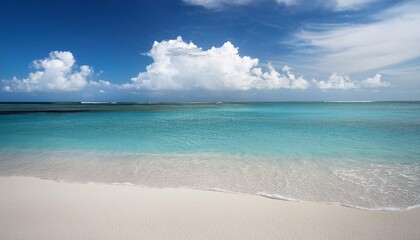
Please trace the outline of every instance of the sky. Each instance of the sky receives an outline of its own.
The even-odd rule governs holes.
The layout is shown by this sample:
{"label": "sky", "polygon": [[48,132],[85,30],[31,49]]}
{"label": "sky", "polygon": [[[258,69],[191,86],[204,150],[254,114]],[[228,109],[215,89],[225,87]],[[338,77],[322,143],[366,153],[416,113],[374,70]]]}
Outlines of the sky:
{"label": "sky", "polygon": [[136,102],[237,101],[347,101],[420,100],[420,1],[380,0],[141,0],[94,0],[86,1],[72,0],[0,0],[0,101],[113,101]]}

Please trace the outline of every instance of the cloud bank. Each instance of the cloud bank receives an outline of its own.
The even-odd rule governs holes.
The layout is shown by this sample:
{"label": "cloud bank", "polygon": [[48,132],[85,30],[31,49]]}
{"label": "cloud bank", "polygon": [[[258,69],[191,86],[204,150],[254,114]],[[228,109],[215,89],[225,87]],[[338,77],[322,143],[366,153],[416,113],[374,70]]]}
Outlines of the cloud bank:
{"label": "cloud bank", "polygon": [[87,79],[93,72],[92,68],[86,65],[82,65],[79,69],[74,68],[76,61],[72,53],[67,51],[54,51],[49,54],[49,57],[39,60],[33,61],[33,67],[38,70],[29,74],[28,78],[20,79],[15,77],[11,80],[3,81],[5,82],[4,91],[15,92],[52,91],[76,91],[82,89],[88,84]]}
{"label": "cloud bank", "polygon": [[270,64],[267,71],[263,71],[258,64],[260,60],[248,56],[240,57],[238,50],[232,43],[228,42],[224,43],[221,47],[213,47],[207,50],[203,50],[191,42],[189,43],[184,42],[182,38],[178,37],[177,39],[158,42],[154,42],[153,47],[147,55],[153,58],[153,63],[147,67],[145,72],[140,72],[137,77],[132,78],[132,82],[122,85],[123,88],[130,89],[163,90],[208,90],[212,91],[219,90],[239,90],[262,89],[260,90],[287,88],[290,89],[306,89],[310,84],[302,77],[297,77],[291,72],[289,67],[285,66],[280,73],[274,69]]}
{"label": "cloud bank", "polygon": [[94,88],[99,88],[99,93],[106,93],[105,89],[159,91],[175,91],[179,90],[186,91],[236,91],[259,90],[292,89],[306,89],[310,87],[315,87],[323,90],[332,89],[355,89],[389,87],[390,83],[381,81],[381,75],[377,73],[374,77],[361,81],[353,80],[347,75],[334,73],[326,80],[309,82],[302,77],[292,73],[290,67],[284,66],[279,72],[270,63],[264,70],[259,64],[259,59],[246,56],[240,56],[238,48],[228,41],[220,47],[213,47],[207,50],[198,47],[192,42],[188,43],[180,37],[176,39],[158,42],[155,41],[151,49],[147,54],[153,59],[153,63],[147,66],[146,71],[141,72],[128,83],[116,84],[103,80],[95,81],[86,79],[93,74],[92,68],[86,65],[75,68],[76,61],[72,53],[67,51],[52,51],[47,58],[33,61],[33,66],[37,71],[30,73],[27,78],[21,79],[3,80],[4,86],[2,91],[11,92],[29,92],[78,91],[87,87]]}

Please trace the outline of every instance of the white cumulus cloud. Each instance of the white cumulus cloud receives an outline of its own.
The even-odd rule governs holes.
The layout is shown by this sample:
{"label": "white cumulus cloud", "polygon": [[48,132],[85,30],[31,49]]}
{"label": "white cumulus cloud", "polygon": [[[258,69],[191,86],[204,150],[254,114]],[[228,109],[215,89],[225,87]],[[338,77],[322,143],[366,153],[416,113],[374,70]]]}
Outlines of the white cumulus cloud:
{"label": "white cumulus cloud", "polygon": [[30,73],[28,77],[23,79],[19,79],[15,77],[11,80],[4,81],[5,85],[3,89],[4,91],[13,92],[22,92],[45,91],[76,91],[84,88],[87,84],[87,78],[93,72],[92,68],[86,65],[82,65],[79,69],[74,68],[76,61],[72,53],[68,51],[54,51],[49,54],[49,57],[39,60],[33,61],[33,66],[37,71]]}
{"label": "white cumulus cloud", "polygon": [[203,50],[191,42],[189,43],[184,42],[182,38],[178,37],[177,39],[158,42],[154,42],[153,47],[147,55],[153,58],[153,63],[147,67],[145,72],[140,72],[137,77],[132,78],[132,82],[122,85],[122,88],[129,89],[162,90],[191,90],[195,89],[204,90],[239,90],[262,89],[278,89],[282,88],[303,89],[309,87],[309,83],[302,77],[297,77],[290,72],[290,68],[285,66],[280,74],[270,64],[267,71],[263,71],[258,64],[260,60],[247,56],[241,57],[238,52],[238,48],[229,42],[224,43],[221,47],[213,47],[207,50]]}
{"label": "white cumulus cloud", "polygon": [[367,78],[367,79],[359,83],[363,87],[372,88],[385,87],[389,87],[390,85],[390,83],[389,82],[385,82],[381,81],[381,76],[380,74],[376,74],[375,76],[371,78]]}
{"label": "white cumulus cloud", "polygon": [[118,87],[118,85],[113,84],[108,81],[102,80],[98,80],[100,81],[91,81],[89,82],[89,86],[98,87]]}
{"label": "white cumulus cloud", "polygon": [[347,75],[345,75],[334,73],[329,77],[329,79],[325,81],[324,80],[320,81],[313,80],[313,84],[317,87],[324,90],[329,89],[339,89],[346,90],[350,89],[369,88],[373,88],[386,87],[390,86],[390,83],[381,81],[381,75],[377,73],[374,77],[361,81],[353,80]]}

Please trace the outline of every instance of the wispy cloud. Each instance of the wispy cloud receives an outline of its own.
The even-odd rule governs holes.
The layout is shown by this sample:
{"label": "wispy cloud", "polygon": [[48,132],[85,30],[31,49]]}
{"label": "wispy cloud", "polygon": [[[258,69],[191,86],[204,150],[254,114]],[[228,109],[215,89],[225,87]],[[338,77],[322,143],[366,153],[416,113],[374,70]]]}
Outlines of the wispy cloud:
{"label": "wispy cloud", "polygon": [[333,8],[338,11],[348,10],[352,10],[358,9],[370,3],[377,1],[378,0],[334,0],[332,5]]}
{"label": "wispy cloud", "polygon": [[311,57],[311,52],[316,54],[317,61],[315,66],[326,71],[335,71],[348,73],[378,69],[412,59],[416,58],[420,56],[420,4],[416,3],[409,3],[378,13],[371,17],[371,22],[369,23],[348,25],[350,24],[320,25],[316,26],[310,30],[304,30],[296,34],[296,43],[300,48],[309,49],[307,57]]}
{"label": "wispy cloud", "polygon": [[229,6],[239,5],[243,5],[258,4],[264,2],[270,2],[274,4],[279,4],[285,6],[304,6],[311,5],[328,9],[335,11],[355,10],[359,9],[364,6],[378,0],[184,0],[186,4],[201,6],[210,9],[214,9],[219,10]]}
{"label": "wispy cloud", "polygon": [[183,0],[186,4],[201,6],[210,9],[220,9],[226,6],[233,5],[247,5],[251,3],[256,0]]}
{"label": "wispy cloud", "polygon": [[287,6],[295,5],[300,1],[298,0],[275,0],[275,2],[279,4],[283,4]]}
{"label": "wispy cloud", "polygon": [[418,80],[418,76],[420,76],[420,65],[418,64],[406,64],[403,66],[395,66],[381,70],[382,73],[394,76],[415,75]]}

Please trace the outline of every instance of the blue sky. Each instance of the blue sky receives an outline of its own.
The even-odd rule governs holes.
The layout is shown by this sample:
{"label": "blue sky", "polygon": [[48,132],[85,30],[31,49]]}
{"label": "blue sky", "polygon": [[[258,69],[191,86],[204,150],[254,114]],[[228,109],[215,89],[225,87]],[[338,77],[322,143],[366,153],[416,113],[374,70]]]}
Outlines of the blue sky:
{"label": "blue sky", "polygon": [[294,0],[206,0],[138,1],[121,0],[117,1],[0,0],[0,101],[178,101],[285,101],[352,100],[420,100],[420,3],[415,1],[347,0],[326,0],[322,1]]}

